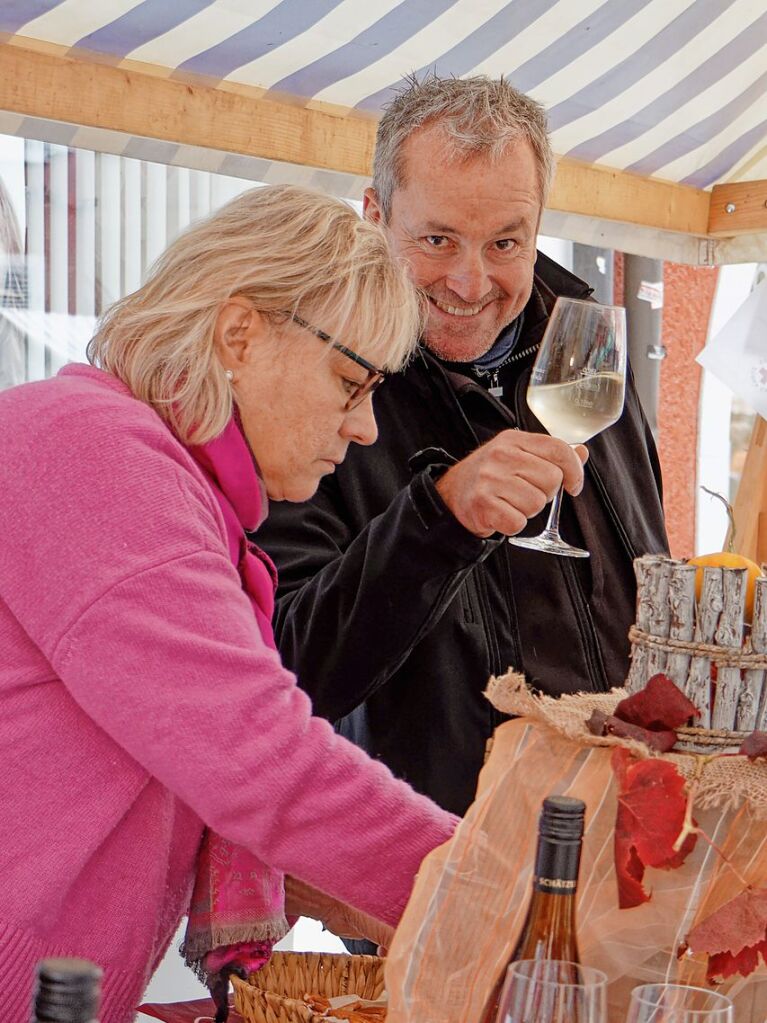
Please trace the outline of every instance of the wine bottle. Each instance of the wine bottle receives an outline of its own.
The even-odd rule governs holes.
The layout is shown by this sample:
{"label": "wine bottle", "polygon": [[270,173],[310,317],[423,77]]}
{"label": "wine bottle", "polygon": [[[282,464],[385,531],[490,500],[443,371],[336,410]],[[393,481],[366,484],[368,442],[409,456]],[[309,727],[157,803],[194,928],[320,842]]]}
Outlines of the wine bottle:
{"label": "wine bottle", "polygon": [[33,1005],[32,1023],[96,1023],[98,1012],[102,971],[90,961],[76,958],[51,958],[40,961],[37,970],[37,980]]}
{"label": "wine bottle", "polygon": [[495,1023],[507,967],[512,962],[525,959],[563,960],[576,963],[580,962],[577,942],[576,919],[576,896],[584,823],[585,804],[581,800],[562,796],[552,796],[544,799],[540,817],[532,896],[518,941],[492,992],[481,1018],[482,1023]]}

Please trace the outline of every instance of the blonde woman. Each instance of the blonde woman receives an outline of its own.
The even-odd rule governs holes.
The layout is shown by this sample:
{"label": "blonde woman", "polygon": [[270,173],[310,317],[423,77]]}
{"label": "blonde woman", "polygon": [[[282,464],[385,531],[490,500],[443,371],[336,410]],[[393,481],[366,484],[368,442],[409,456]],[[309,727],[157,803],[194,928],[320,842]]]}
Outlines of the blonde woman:
{"label": "blonde woman", "polygon": [[377,434],[370,397],[385,373],[403,367],[419,331],[420,307],[402,268],[392,260],[382,235],[342,203],[293,186],[250,190],[178,239],[157,262],[145,286],[107,311],[89,348],[90,365],[68,365],[55,379],[16,387],[0,395],[0,741],[4,752],[0,794],[4,837],[0,847],[0,950],[7,1009],[20,1018],[27,1011],[35,962],[48,954],[83,955],[104,967],[102,1023],[127,1022],[188,904],[196,876],[188,954],[204,973],[218,968],[203,957],[223,941],[240,940],[256,961],[285,930],[282,875],[286,872],[390,925],[397,924],[422,857],[451,834],[455,821],[311,715],[311,705],[275,653],[270,624],[274,582],[269,560],[244,538],[267,514],[267,500],[304,501],[343,459],[351,443],[372,444]]}

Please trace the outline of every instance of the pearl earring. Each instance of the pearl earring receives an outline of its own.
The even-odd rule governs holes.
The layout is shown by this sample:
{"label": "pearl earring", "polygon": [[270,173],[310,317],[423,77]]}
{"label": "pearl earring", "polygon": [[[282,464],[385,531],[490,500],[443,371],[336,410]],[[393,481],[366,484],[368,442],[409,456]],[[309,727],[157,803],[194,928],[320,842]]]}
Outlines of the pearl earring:
{"label": "pearl earring", "polygon": [[234,374],[232,370],[228,369],[225,371],[225,375],[227,379],[230,383],[233,382],[234,378]]}

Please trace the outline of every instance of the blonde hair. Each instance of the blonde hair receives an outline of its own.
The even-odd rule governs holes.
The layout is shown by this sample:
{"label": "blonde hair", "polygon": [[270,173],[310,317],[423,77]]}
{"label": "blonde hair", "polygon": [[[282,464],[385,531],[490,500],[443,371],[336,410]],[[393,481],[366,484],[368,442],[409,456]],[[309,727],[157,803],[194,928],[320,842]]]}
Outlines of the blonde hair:
{"label": "blonde hair", "polygon": [[222,432],[233,412],[232,391],[214,347],[214,329],[222,303],[236,295],[248,298],[259,312],[279,323],[284,313],[297,313],[319,328],[335,331],[339,340],[385,371],[400,371],[412,353],[421,330],[423,314],[421,299],[410,282],[405,264],[393,258],[382,228],[361,219],[348,203],[298,186],[281,185],[250,189],[180,235],[157,260],[142,288],[113,304],[103,317],[88,347],[88,360],[120,378],[136,397],[153,407],[184,442],[204,443]]}
{"label": "blonde hair", "polygon": [[385,220],[390,217],[393,192],[405,183],[404,145],[413,132],[422,127],[438,125],[444,133],[450,155],[461,158],[484,154],[494,161],[502,158],[509,146],[523,138],[532,148],[538,168],[541,204],[545,205],[553,174],[553,156],[548,135],[546,115],[542,106],[515,88],[503,77],[492,79],[484,75],[465,78],[441,78],[432,73],[420,81],[413,75],[406,79],[406,84],[387,107],[378,125],[373,172],[373,185]]}

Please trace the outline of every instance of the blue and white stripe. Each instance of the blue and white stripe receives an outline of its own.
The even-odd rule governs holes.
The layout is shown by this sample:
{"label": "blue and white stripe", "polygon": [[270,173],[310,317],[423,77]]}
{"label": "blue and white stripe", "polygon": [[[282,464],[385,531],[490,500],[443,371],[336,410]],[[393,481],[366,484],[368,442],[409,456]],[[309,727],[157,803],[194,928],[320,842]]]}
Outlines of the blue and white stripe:
{"label": "blue and white stripe", "polygon": [[53,43],[84,59],[96,52],[101,60],[143,62],[165,69],[168,76],[202,75],[209,79],[253,86],[304,104],[319,102],[377,114],[406,73],[435,69],[442,75],[502,74],[548,107],[554,149],[559,155],[705,188],[716,183],[767,178],[767,11],[764,0],[172,0],[0,0],[0,33]]}

